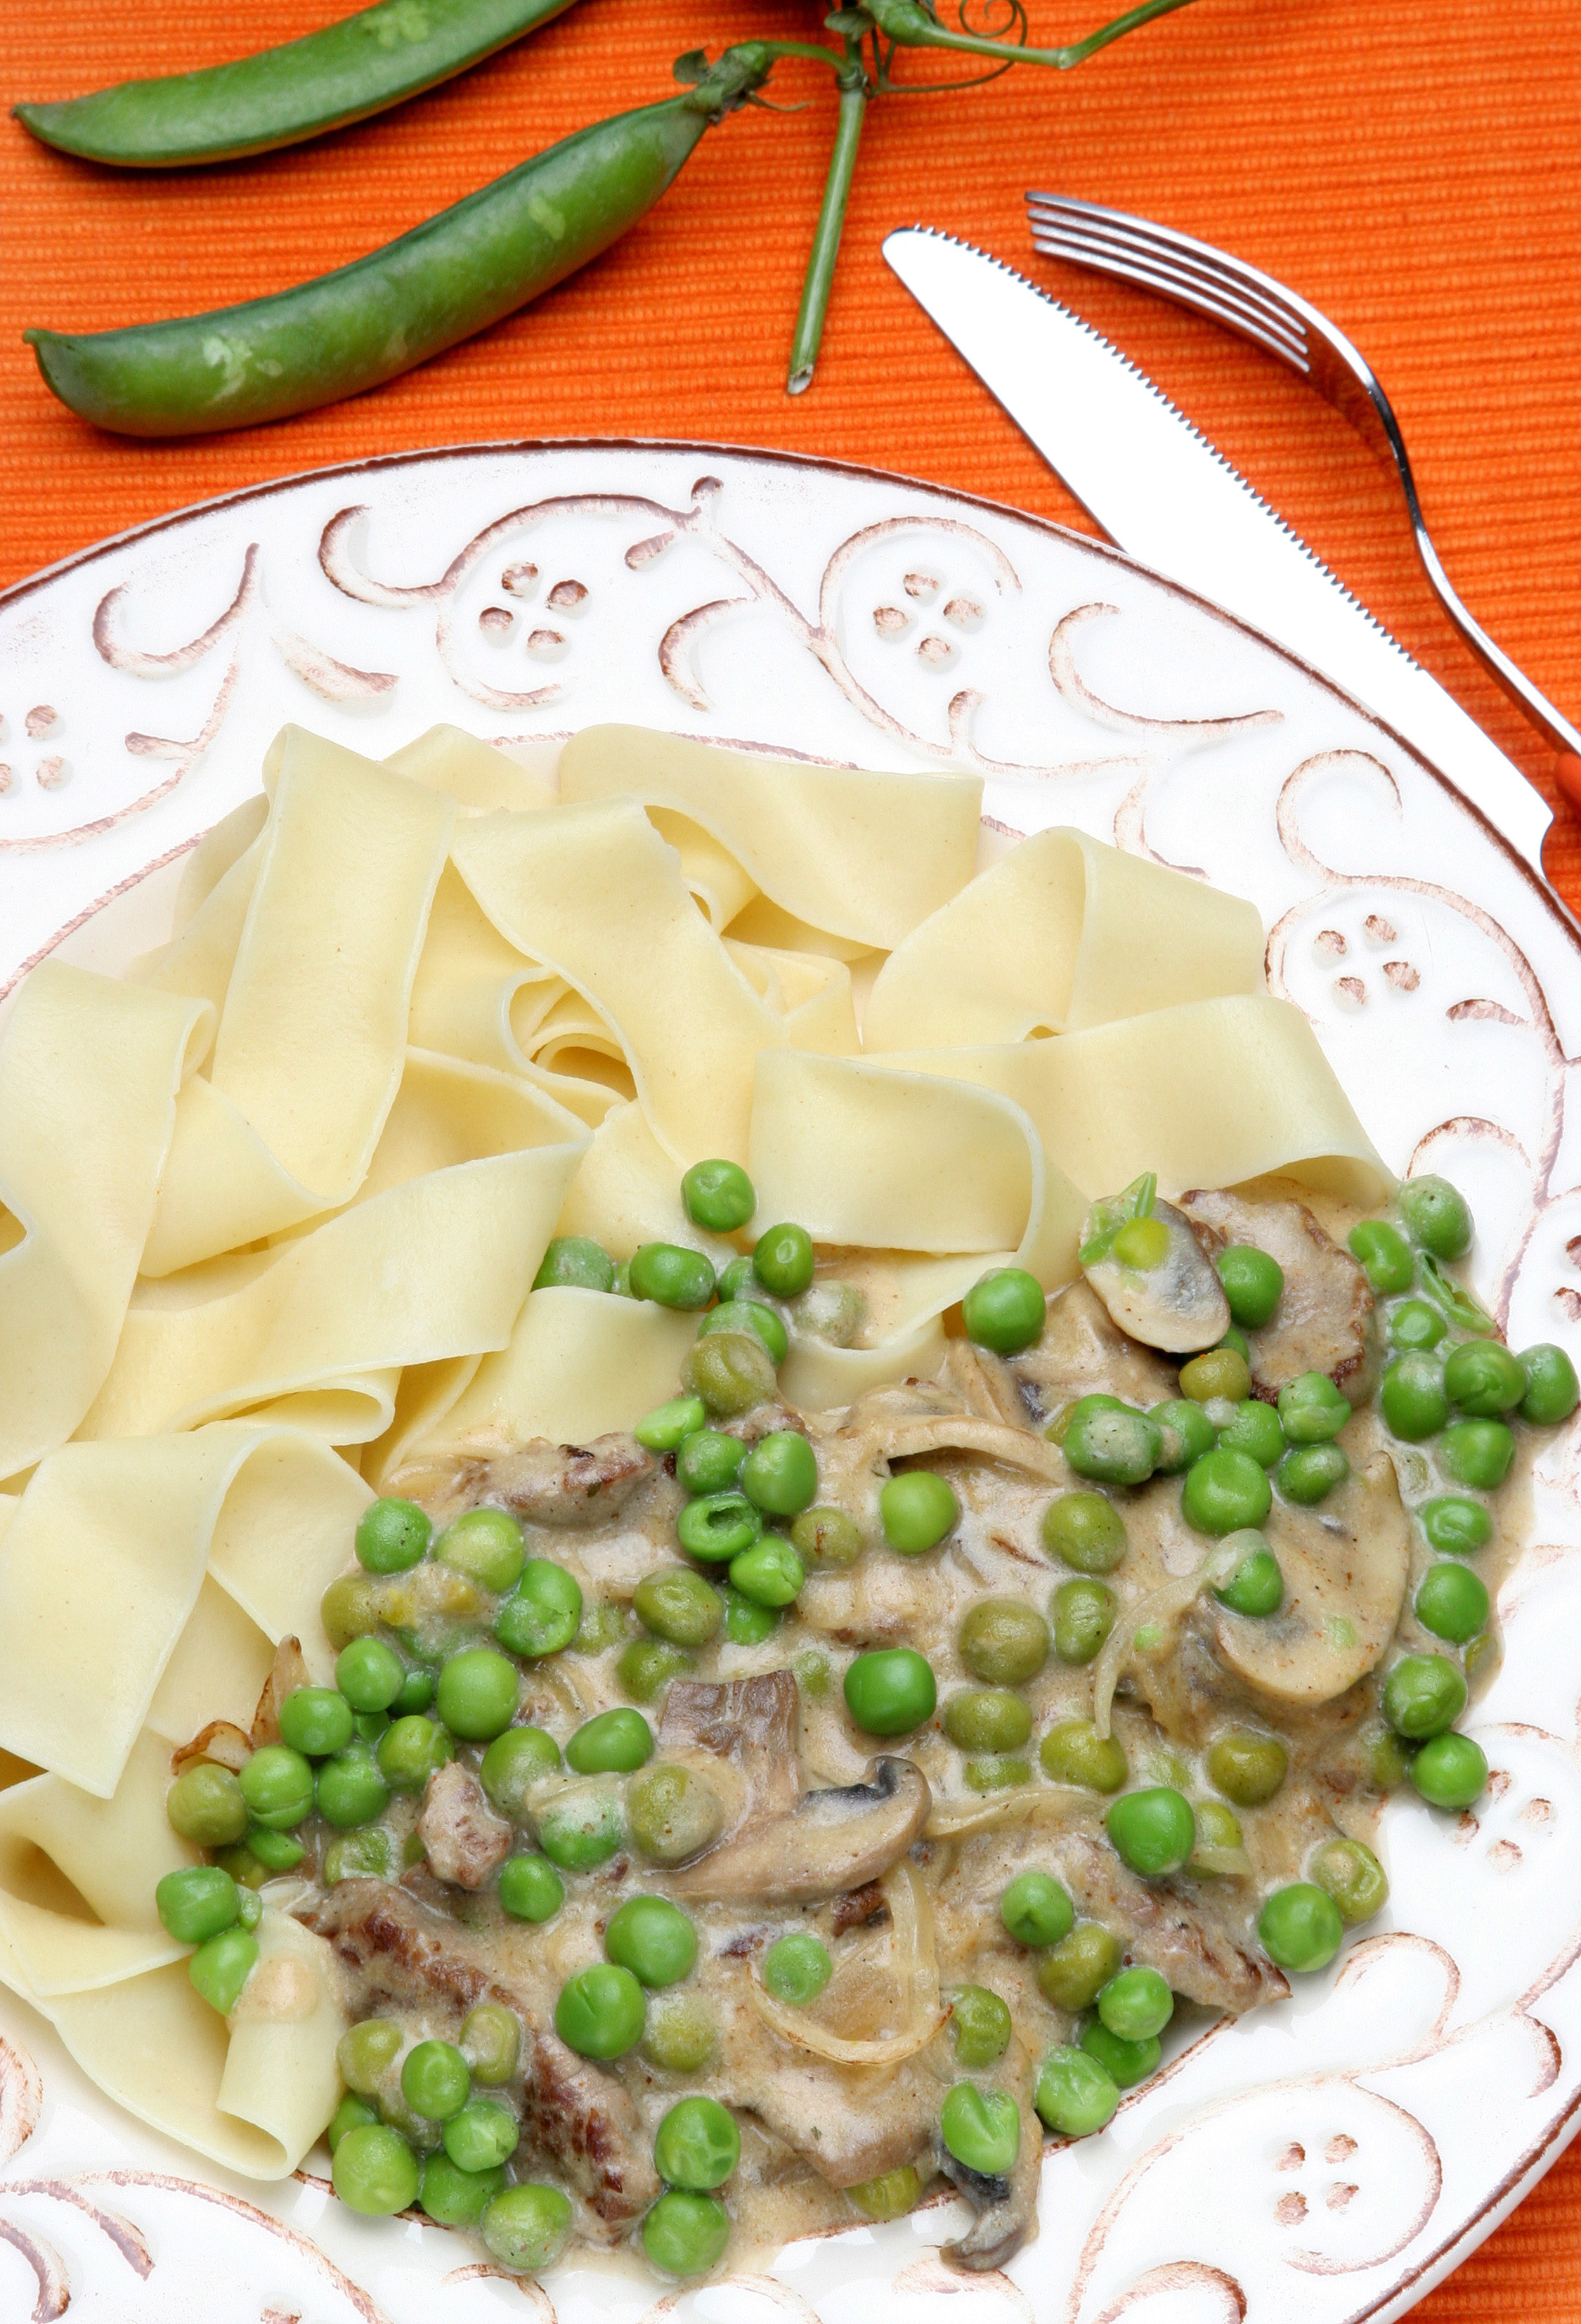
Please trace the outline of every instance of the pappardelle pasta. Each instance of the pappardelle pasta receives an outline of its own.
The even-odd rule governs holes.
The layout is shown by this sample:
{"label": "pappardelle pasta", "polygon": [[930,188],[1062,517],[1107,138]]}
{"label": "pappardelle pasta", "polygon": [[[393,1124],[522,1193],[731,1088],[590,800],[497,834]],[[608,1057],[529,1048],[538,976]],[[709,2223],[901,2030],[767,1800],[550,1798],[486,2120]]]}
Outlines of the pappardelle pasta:
{"label": "pappardelle pasta", "polygon": [[960,775],[860,773],[608,726],[513,757],[441,728],[379,765],[292,728],[266,754],[263,789],[194,851],[169,945],[115,981],[46,960],[23,985],[0,1047],[0,1972],[119,2104],[237,2172],[277,2178],[327,2139],[344,2201],[473,2230],[508,2270],[631,2237],[662,2275],[697,2278],[736,2251],[963,2195],[959,2265],[997,2267],[1033,2233],[1043,2136],[1093,2134],[1156,2062],[1178,2001],[1239,2012],[1324,1965],[1387,1895],[1374,1824],[1390,1788],[1456,1810],[1481,1792],[1486,1763],[1456,1722],[1496,1646],[1477,1558],[1508,1520],[1524,1438],[1574,1411],[1576,1375],[1557,1347],[1511,1353],[1453,1270],[1472,1242],[1470,1214],[1442,1180],[1393,1183],[1298,1010],[1267,995],[1253,908],[1069,829],[979,853],[979,785]]}

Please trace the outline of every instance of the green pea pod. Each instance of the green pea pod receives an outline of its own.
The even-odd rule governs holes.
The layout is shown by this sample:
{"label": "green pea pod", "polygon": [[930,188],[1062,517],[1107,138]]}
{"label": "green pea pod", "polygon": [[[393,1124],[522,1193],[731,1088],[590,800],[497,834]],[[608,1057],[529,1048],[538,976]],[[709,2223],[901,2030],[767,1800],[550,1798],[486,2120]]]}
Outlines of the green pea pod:
{"label": "green pea pod", "polygon": [[1430,1253],[1418,1252],[1418,1265],[1424,1288],[1455,1326],[1476,1338],[1495,1335],[1498,1324],[1469,1291],[1457,1282]]}
{"label": "green pea pod", "polygon": [[47,385],[75,411],[104,429],[133,436],[166,437],[241,428],[287,418],[377,387],[492,325],[556,285],[608,248],[659,199],[707,129],[763,82],[785,45],[754,42],[731,49],[682,95],[584,128],[387,245],[339,270],[267,298],[184,318],[89,335],[26,331]]}
{"label": "green pea pod", "polygon": [[378,0],[378,4],[305,37],[226,64],[182,74],[124,82],[75,99],[14,106],[14,116],[41,142],[89,160],[124,167],[159,169],[227,161],[293,144],[377,114],[460,73],[561,14],[573,0]]}

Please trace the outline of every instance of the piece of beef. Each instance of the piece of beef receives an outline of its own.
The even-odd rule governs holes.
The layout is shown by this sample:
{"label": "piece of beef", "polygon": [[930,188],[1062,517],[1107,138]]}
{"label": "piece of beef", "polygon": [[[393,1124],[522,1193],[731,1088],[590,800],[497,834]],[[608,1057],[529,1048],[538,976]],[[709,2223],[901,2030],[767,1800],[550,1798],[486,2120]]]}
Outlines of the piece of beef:
{"label": "piece of beef", "polygon": [[417,1827],[432,1871],[440,1879],[473,1891],[480,1887],[510,1851],[512,1827],[492,1808],[475,1774],[454,1760],[430,1775]]}

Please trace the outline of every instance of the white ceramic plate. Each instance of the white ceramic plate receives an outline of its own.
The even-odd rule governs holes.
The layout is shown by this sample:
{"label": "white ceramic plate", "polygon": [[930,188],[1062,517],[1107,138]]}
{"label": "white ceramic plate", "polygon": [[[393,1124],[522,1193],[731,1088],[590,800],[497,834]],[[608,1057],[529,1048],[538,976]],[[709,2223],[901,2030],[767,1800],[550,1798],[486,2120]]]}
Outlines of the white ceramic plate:
{"label": "white ceramic plate", "polygon": [[[1568,1108],[1581,1019],[1576,936],[1552,898],[1435,772],[1290,657],[1091,541],[987,505],[877,474],[711,447],[574,444],[468,449],[323,472],[180,515],[74,559],[0,601],[0,991],[47,950],[111,971],[163,936],[183,851],[256,785],[263,744],[289,719],[381,756],[440,719],[506,740],[615,718],[872,765],[955,765],[984,774],[987,814],[1015,831],[1071,821],[1253,899],[1265,918],[1270,984],[1307,1010],[1382,1153],[1453,1176],[1478,1214],[1477,1283],[1518,1343],[1581,1338],[1581,1203]],[[1457,1821],[1402,1802],[1385,1815],[1390,1910],[1287,2005],[1188,2039],[1100,2137],[1049,2153],[1039,2238],[999,2277],[954,2277],[935,2255],[961,2222],[946,2203],[896,2225],[793,2246],[764,2276],[669,2296],[632,2273],[582,2264],[536,2291],[478,2265],[474,2247],[433,2226],[355,2219],[311,2176],[270,2189],[224,2177],[103,2101],[29,2010],[0,1995],[0,2316],[99,2324],[586,2324],[662,2317],[833,2324],[1353,2324],[1398,2316],[1501,2218],[1572,2135],[1581,2078],[1581,1771],[1576,1750],[1581,1525],[1570,1429],[1545,1452],[1532,1548],[1500,1600],[1507,1658],[1472,1723],[1495,1770],[1484,1802]]]}

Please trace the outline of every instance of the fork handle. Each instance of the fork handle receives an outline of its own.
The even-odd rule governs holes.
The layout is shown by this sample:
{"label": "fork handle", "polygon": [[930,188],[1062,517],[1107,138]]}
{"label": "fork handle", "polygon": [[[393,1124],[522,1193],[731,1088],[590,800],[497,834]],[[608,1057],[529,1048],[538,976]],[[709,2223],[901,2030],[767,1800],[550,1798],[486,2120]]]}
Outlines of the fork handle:
{"label": "fork handle", "polygon": [[[1572,755],[1577,761],[1572,782],[1581,782],[1581,733],[1482,628],[1459,598],[1447,575],[1418,510],[1413,505],[1412,519],[1417,547],[1422,566],[1443,605],[1484,668],[1558,752]],[[1571,796],[1571,783],[1566,783],[1567,796]]]}

